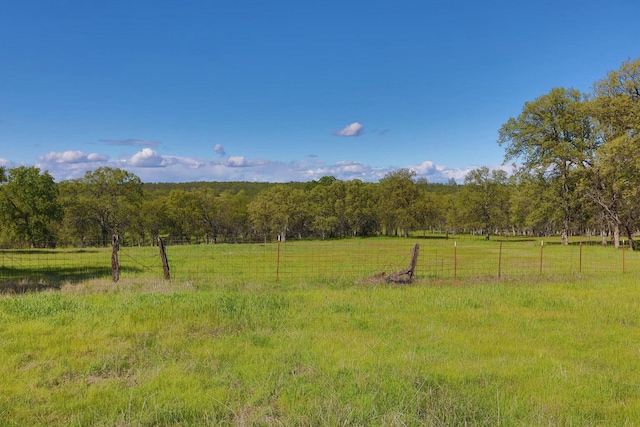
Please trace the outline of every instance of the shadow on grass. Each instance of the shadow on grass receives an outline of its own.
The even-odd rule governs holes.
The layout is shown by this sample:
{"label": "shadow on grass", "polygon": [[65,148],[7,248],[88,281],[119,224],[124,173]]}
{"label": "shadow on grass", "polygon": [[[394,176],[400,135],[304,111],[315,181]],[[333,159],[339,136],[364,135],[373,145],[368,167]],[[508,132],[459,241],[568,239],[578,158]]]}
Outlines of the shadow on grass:
{"label": "shadow on grass", "polygon": [[410,237],[413,239],[422,240],[449,240],[453,239],[453,235],[449,235],[448,237],[445,235],[415,235]]}
{"label": "shadow on grass", "polygon": [[[0,294],[20,293],[37,292],[47,290],[57,290],[64,284],[76,284],[90,279],[111,278],[111,268],[97,267],[75,268],[68,267],[37,269],[26,269],[7,267],[0,267]],[[120,274],[138,274],[143,270],[133,267],[120,267]]]}

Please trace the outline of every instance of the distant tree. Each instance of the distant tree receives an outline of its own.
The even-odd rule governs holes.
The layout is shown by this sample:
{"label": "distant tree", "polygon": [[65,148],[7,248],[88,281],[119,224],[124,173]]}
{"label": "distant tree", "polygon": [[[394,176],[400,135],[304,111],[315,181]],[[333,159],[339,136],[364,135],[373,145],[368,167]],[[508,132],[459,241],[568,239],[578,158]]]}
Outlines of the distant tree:
{"label": "distant tree", "polygon": [[379,194],[377,184],[367,183],[357,179],[346,182],[345,211],[345,217],[349,233],[354,236],[368,236],[376,234],[380,232],[380,220],[378,214],[378,208]]}
{"label": "distant tree", "polygon": [[202,221],[201,194],[196,191],[188,191],[180,189],[171,190],[166,200],[167,230],[173,240],[190,242],[193,237],[203,236],[210,231]]}
{"label": "distant tree", "polygon": [[415,205],[415,217],[418,227],[422,229],[424,234],[426,230],[443,225],[443,211],[441,202],[442,196],[430,192],[426,189],[423,189]]}
{"label": "distant tree", "polygon": [[404,236],[408,236],[409,231],[413,229],[417,224],[414,213],[415,205],[419,197],[419,191],[414,180],[416,173],[408,169],[400,169],[386,174],[384,178],[380,180],[379,187],[379,217],[385,229],[385,233],[389,234],[393,231],[401,230]]}
{"label": "distant tree", "polygon": [[210,241],[215,244],[220,230],[220,221],[219,219],[221,206],[214,191],[210,189],[202,189],[190,192],[195,195],[195,200],[194,200],[196,213],[194,213],[195,217],[194,219],[201,224],[201,228],[206,240]]}
{"label": "distant tree", "polygon": [[141,202],[139,220],[137,223],[138,234],[143,240],[148,238],[151,245],[155,245],[163,230],[168,228],[169,222],[167,211],[167,196],[163,196],[151,199],[147,197]]}
{"label": "distant tree", "polygon": [[216,203],[218,208],[216,218],[218,226],[227,242],[233,241],[244,240],[246,234],[248,230],[248,210],[249,198],[243,189],[235,193],[231,191],[223,191],[217,199]]}
{"label": "distant tree", "polygon": [[587,110],[583,95],[578,91],[573,89],[555,88],[547,94],[525,104],[521,114],[516,118],[511,118],[500,128],[498,144],[505,147],[505,162],[510,160],[521,161],[520,168],[532,173],[544,176],[554,184],[550,189],[556,197],[555,205],[562,214],[561,232],[563,244],[567,244],[573,215],[572,208],[572,198],[575,194],[576,181],[572,172],[586,164],[598,142],[593,131],[593,124]]}
{"label": "distant tree", "polygon": [[305,193],[301,190],[282,184],[278,184],[263,191],[252,201],[249,204],[248,208],[249,220],[255,232],[263,236],[266,240],[269,235],[279,235],[285,238],[290,233],[296,233],[303,234],[305,222],[309,219],[309,207],[308,200]]}
{"label": "distant tree", "polygon": [[62,211],[58,198],[58,189],[51,175],[46,171],[41,173],[39,168],[21,166],[9,170],[7,177],[3,169],[0,174],[0,215],[6,228],[5,232],[12,236],[20,243],[27,243],[33,247],[55,245],[55,239],[52,229],[55,222],[59,222],[62,218]]}
{"label": "distant tree", "polygon": [[310,191],[308,195],[312,210],[311,213],[313,218],[311,224],[311,229],[320,235],[322,239],[333,236],[339,232],[340,224],[340,214],[342,213],[337,211],[338,204],[344,206],[344,194],[338,194],[337,187],[331,185],[317,185]]}
{"label": "distant tree", "polygon": [[488,240],[492,230],[503,229],[507,228],[509,217],[509,193],[508,178],[506,172],[502,170],[491,170],[487,167],[482,167],[469,172],[465,178],[465,188],[460,194],[462,215],[467,226],[480,230],[486,234]]}
{"label": "distant tree", "polygon": [[111,235],[116,233],[122,234],[135,223],[135,219],[140,213],[140,205],[143,199],[142,183],[137,176],[121,169],[106,167],[102,167],[92,171],[86,172],[83,178],[74,181],[64,188],[72,192],[73,197],[66,197],[66,207],[76,218],[75,222],[89,221],[100,237],[100,241],[103,246],[107,246],[111,240]]}

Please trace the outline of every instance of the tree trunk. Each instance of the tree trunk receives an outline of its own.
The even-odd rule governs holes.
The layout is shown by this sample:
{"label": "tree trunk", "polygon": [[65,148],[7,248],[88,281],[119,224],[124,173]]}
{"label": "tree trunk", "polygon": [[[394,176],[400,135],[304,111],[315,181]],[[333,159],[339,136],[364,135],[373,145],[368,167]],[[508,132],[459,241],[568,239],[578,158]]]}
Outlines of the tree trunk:
{"label": "tree trunk", "polygon": [[620,229],[619,224],[615,223],[613,227],[613,237],[612,235],[613,243],[614,246],[617,250],[620,246]]}
{"label": "tree trunk", "polygon": [[625,225],[625,230],[629,240],[629,247],[631,250],[635,250],[635,242],[633,238],[633,229],[627,225]]}
{"label": "tree trunk", "polygon": [[608,242],[607,241],[607,233],[605,229],[603,227],[600,232],[601,238],[601,245],[603,246],[607,246]]}
{"label": "tree trunk", "polygon": [[115,283],[119,281],[119,262],[118,258],[119,244],[119,235],[112,235],[112,256],[111,260],[112,266],[112,281]]}

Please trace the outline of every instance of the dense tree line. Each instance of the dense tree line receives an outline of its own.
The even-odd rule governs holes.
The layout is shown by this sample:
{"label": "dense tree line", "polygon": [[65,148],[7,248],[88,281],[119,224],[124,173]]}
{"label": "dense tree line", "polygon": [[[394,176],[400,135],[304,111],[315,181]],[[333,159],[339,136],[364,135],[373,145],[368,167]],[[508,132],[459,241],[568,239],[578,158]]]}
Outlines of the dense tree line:
{"label": "dense tree line", "polygon": [[635,248],[634,234],[640,223],[638,192],[640,188],[640,63],[640,59],[627,62],[594,85],[593,94],[584,94],[574,89],[556,88],[526,104],[518,116],[510,119],[499,129],[499,142],[505,149],[505,162],[514,161],[514,173],[509,176],[503,171],[482,167],[468,173],[463,185],[429,183],[408,169],[393,170],[376,184],[357,180],[344,181],[328,176],[312,182],[280,184],[238,182],[222,183],[143,184],[137,176],[123,170],[104,167],[87,173],[83,178],[56,183],[49,174],[34,167],[0,168],[0,242],[5,245],[40,246],[75,246],[108,245],[111,234],[118,234],[132,244],[152,244],[158,235],[176,242],[233,242],[270,241],[279,236],[283,238],[337,238],[351,236],[391,235],[406,236],[411,232],[432,230],[494,234],[561,235],[564,244],[568,243],[571,235],[599,232],[605,244],[609,236],[616,247],[624,234]]}

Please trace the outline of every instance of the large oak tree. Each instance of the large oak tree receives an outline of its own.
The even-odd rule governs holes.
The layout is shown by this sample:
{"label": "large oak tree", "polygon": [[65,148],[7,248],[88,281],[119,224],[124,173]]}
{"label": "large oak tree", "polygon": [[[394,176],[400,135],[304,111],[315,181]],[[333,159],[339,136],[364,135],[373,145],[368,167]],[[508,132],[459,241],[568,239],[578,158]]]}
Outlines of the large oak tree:
{"label": "large oak tree", "polygon": [[509,119],[500,129],[498,143],[505,147],[505,162],[514,160],[518,167],[529,173],[546,177],[553,184],[551,188],[556,200],[555,205],[560,213],[561,221],[559,225],[563,244],[567,245],[573,214],[572,208],[576,191],[576,180],[573,173],[580,167],[587,166],[593,152],[597,147],[598,141],[594,134],[592,121],[585,105],[583,95],[576,89],[554,88],[547,94],[525,104],[519,117]]}

